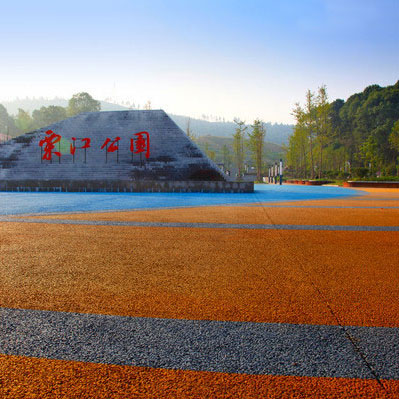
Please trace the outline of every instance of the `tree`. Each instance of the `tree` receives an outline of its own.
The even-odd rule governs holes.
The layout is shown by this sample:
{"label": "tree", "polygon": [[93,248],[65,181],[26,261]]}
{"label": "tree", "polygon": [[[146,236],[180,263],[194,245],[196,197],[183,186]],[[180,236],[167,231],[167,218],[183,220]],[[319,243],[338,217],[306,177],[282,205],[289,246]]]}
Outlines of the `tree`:
{"label": "tree", "polygon": [[101,103],[98,101],[93,99],[89,94],[85,92],[81,92],[73,95],[68,104],[68,111],[67,109],[68,116],[72,116],[77,115],[84,112],[96,112],[101,110]]}
{"label": "tree", "polygon": [[244,146],[245,132],[247,128],[244,121],[240,121],[238,118],[233,121],[237,124],[236,132],[233,136],[233,146],[235,158],[236,165],[238,170],[238,175],[239,179],[242,176],[244,168]]}
{"label": "tree", "polygon": [[314,94],[309,89],[306,94],[306,98],[305,107],[303,108],[297,103],[292,113],[296,119],[297,123],[294,129],[294,137],[290,142],[290,153],[288,158],[289,162],[294,162],[296,171],[303,170],[303,177],[307,176],[307,155],[309,152],[310,158],[310,176],[313,180],[315,176],[315,160],[318,149],[319,161],[319,178],[322,174],[323,162],[323,149],[326,145],[327,133],[330,129],[329,124],[329,104],[327,100],[327,94],[325,86],[321,86],[319,90],[317,98],[314,100]]}
{"label": "tree", "polygon": [[229,147],[225,144],[222,148],[222,155],[224,167],[225,170],[230,170],[231,166],[231,156]]}
{"label": "tree", "polygon": [[248,146],[252,154],[252,157],[255,163],[257,174],[257,181],[261,181],[263,155],[264,143],[266,134],[265,130],[264,125],[260,120],[255,120],[252,126],[252,133],[247,134],[249,137]]}
{"label": "tree", "polygon": [[303,116],[304,118],[304,124],[308,135],[311,166],[311,179],[314,179],[314,144],[313,139],[314,141],[315,119],[315,112],[314,95],[309,89],[306,94],[306,99],[305,112]]}
{"label": "tree", "polygon": [[145,110],[149,110],[153,109],[151,107],[151,102],[149,99],[145,105],[144,104],[144,108]]}
{"label": "tree", "polygon": [[[329,105],[325,86],[321,86],[316,97],[308,89],[304,109],[297,105],[293,113],[296,118],[296,125],[289,142],[287,157],[291,167],[296,173],[300,173],[303,161],[310,164],[310,174],[313,179],[317,165],[319,178],[328,167],[331,177],[333,170],[337,176],[345,171],[344,165],[349,165],[354,168],[367,167],[377,168],[384,173],[393,173],[394,167],[399,161],[398,157],[399,153],[396,146],[396,123],[399,118],[399,81],[394,85],[383,88],[377,85],[372,85],[366,88],[363,92],[354,94],[345,101],[337,99]],[[308,160],[302,155],[308,153]]]}
{"label": "tree", "polygon": [[187,120],[186,131],[186,133],[189,138],[194,141],[196,140],[196,138],[192,130],[191,129],[190,124],[191,126],[191,120],[189,117]]}
{"label": "tree", "polygon": [[382,155],[379,149],[378,143],[374,135],[370,135],[367,139],[362,145],[359,152],[364,163],[364,166],[367,167],[371,164],[371,170],[374,171],[381,168],[383,161]]}
{"label": "tree", "polygon": [[216,155],[215,151],[211,150],[208,150],[207,156],[213,161],[217,160],[216,159]]}
{"label": "tree", "polygon": [[316,127],[317,125],[316,136],[318,141],[319,147],[319,178],[322,179],[323,163],[323,150],[325,146],[327,139],[329,128],[329,109],[330,105],[328,102],[327,90],[325,84],[319,88],[319,89],[316,101]]}
{"label": "tree", "polygon": [[296,124],[294,128],[294,134],[290,137],[288,153],[287,154],[287,159],[289,163],[289,167],[293,167],[300,177],[306,178],[308,171],[308,163],[307,159],[309,146],[309,141],[308,130],[306,124],[306,116],[305,112],[298,102],[296,103],[294,109],[292,113],[296,120]]}
{"label": "tree", "polygon": [[209,149],[209,146],[208,142],[205,142],[204,150],[207,156],[208,157],[213,161],[215,161],[215,157],[216,157],[215,151]]}
{"label": "tree", "polygon": [[20,108],[19,107],[18,112],[18,113],[15,119],[15,124],[18,129],[23,133],[25,133],[34,130],[35,128],[34,122],[32,118],[28,112]]}
{"label": "tree", "polygon": [[289,140],[289,144],[287,154],[287,158],[288,168],[295,170],[295,176],[305,178],[307,177],[308,162],[307,164],[308,144],[308,139],[307,132],[301,124],[298,122],[294,129],[294,133],[290,136]]}
{"label": "tree", "polygon": [[46,126],[67,118],[67,111],[64,107],[58,106],[49,106],[47,107],[42,107],[38,110],[34,110],[32,114],[33,120],[36,127],[39,128]]}
{"label": "tree", "polygon": [[0,133],[4,135],[4,136],[8,138],[8,136],[14,136],[18,131],[13,118],[9,115],[6,108],[1,104],[0,105]]}
{"label": "tree", "polygon": [[399,120],[394,123],[394,124],[391,132],[389,137],[389,141],[391,148],[395,150],[397,155],[397,163],[398,161],[397,170],[397,174],[399,177]]}

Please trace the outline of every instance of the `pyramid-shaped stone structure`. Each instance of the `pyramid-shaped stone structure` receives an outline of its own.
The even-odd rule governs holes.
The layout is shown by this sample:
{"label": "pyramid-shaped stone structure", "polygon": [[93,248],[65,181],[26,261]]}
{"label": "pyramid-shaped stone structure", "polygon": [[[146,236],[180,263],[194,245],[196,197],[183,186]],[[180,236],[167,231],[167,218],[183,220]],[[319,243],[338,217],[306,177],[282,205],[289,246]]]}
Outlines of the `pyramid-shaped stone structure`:
{"label": "pyramid-shaped stone structure", "polygon": [[[0,145],[0,181],[89,181],[197,181],[201,180],[226,181],[225,175],[169,117],[163,110],[119,111],[84,113],[20,136]],[[49,129],[62,137],[61,141],[55,144],[53,151],[61,151],[60,157],[53,153],[51,161],[43,158],[45,147],[39,145]],[[139,138],[135,134],[144,131],[149,133],[149,156],[146,158],[146,151],[137,153],[137,141],[133,142],[133,151],[131,151],[131,138]],[[117,151],[107,153],[106,149],[116,137],[120,137]],[[90,138],[90,148],[80,149],[84,144],[81,138]],[[75,143],[76,148],[74,157],[70,152],[70,147],[73,142],[72,138],[76,138]],[[110,141],[105,149],[100,149],[108,137]],[[148,143],[142,140],[141,144],[147,149]]]}

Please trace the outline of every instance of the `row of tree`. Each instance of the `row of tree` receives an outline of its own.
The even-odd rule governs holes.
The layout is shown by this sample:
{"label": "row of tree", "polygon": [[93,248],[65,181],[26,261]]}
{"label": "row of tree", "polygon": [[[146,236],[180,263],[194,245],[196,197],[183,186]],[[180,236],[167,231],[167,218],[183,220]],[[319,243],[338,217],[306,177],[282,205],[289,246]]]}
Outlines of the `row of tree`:
{"label": "row of tree", "polygon": [[42,107],[38,110],[34,110],[31,114],[23,109],[19,109],[17,115],[13,116],[9,115],[5,107],[0,104],[0,131],[5,137],[10,136],[14,136],[28,132],[46,126],[75,115],[85,112],[91,112],[100,111],[101,105],[99,101],[93,99],[88,93],[83,92],[73,95],[69,101],[67,107],[55,106]]}
{"label": "row of tree", "polygon": [[[233,147],[235,163],[237,168],[239,177],[243,175],[244,170],[244,146],[246,145],[251,153],[251,157],[255,167],[258,181],[261,181],[265,170],[264,159],[264,151],[266,132],[264,124],[261,120],[256,119],[251,126],[252,131],[247,133],[247,129],[248,128],[243,121],[236,119],[235,122],[237,125],[236,131],[233,135]],[[245,136],[248,134],[248,137]]]}
{"label": "row of tree", "polygon": [[292,176],[305,178],[342,177],[354,176],[363,177],[367,175],[373,176],[377,174],[388,175],[399,174],[399,81],[394,85],[383,88],[377,85],[368,86],[362,93],[354,94],[346,101],[339,99],[329,103],[326,87],[321,85],[316,94],[308,90],[306,94],[306,100],[302,107],[298,102],[293,111],[296,122],[293,134],[290,138],[287,153],[287,161],[289,172]]}
{"label": "row of tree", "polygon": [[[229,147],[225,144],[222,146],[221,162],[226,170],[230,170],[233,165],[237,170],[237,177],[242,177],[245,171],[245,166],[247,150],[249,150],[252,162],[256,170],[257,180],[260,181],[265,170],[264,160],[265,158],[265,144],[266,130],[263,122],[256,119],[251,127],[251,131],[248,131],[249,126],[246,125],[245,122],[235,118],[236,128],[235,132],[233,135],[232,154]],[[205,143],[204,149],[208,157],[216,162],[216,155],[214,150],[209,148],[208,144]],[[190,118],[187,122],[186,133],[192,140],[197,141],[197,140],[190,126]]]}
{"label": "row of tree", "polygon": [[[250,127],[252,131],[248,131],[249,127],[241,120],[235,118],[236,129],[233,136],[232,155],[230,148],[225,143],[222,148],[221,161],[225,170],[229,170],[234,166],[237,170],[237,175],[240,179],[244,174],[245,170],[247,150],[249,150],[251,159],[256,171],[257,180],[261,181],[266,169],[265,160],[265,149],[266,129],[264,123],[257,118]],[[193,141],[199,141],[191,128],[190,119],[187,119],[186,133]],[[209,148],[208,143],[205,143],[204,149],[207,156],[214,161],[216,161],[216,155],[214,150]]]}

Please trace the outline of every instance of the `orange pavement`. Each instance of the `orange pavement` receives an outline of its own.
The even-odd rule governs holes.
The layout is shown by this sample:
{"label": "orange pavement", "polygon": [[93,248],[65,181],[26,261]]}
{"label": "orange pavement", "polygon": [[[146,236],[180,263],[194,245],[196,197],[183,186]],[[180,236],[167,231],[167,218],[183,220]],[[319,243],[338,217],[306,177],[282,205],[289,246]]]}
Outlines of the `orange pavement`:
{"label": "orange pavement", "polygon": [[394,226],[398,225],[399,215],[399,209],[387,209],[339,208],[335,209],[325,208],[302,208],[294,209],[290,207],[282,208],[267,206],[219,206],[177,209],[169,210],[111,212],[65,215],[55,215],[33,218],[87,220],[157,222],[215,223],[263,224],[323,225],[347,225]]}
{"label": "orange pavement", "polygon": [[278,376],[234,374],[145,368],[42,359],[0,355],[0,373],[1,377],[0,392],[6,397],[15,399],[24,398],[44,399],[49,398],[145,398],[164,399],[225,398],[324,398],[394,398],[399,396],[399,381],[383,380],[381,385],[374,380]]}
{"label": "orange pavement", "polygon": [[[7,267],[1,267],[2,289],[0,293],[0,306],[137,316],[321,324],[337,324],[336,320],[329,312],[324,301],[330,302],[344,324],[371,326],[399,326],[399,302],[391,299],[399,296],[399,276],[397,269],[399,254],[399,232],[294,231],[170,228],[140,228],[124,227],[3,223],[0,235],[2,245],[0,254]],[[325,298],[319,295],[315,285],[321,287]]]}

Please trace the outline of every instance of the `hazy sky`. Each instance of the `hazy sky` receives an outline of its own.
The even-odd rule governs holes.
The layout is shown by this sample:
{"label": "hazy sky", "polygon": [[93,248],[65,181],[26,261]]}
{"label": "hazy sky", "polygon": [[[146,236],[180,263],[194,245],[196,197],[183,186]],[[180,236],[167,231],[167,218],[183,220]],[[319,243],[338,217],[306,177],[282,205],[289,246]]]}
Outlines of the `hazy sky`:
{"label": "hazy sky", "polygon": [[241,0],[181,0],[39,1],[0,1],[1,8],[0,39],[0,101],[36,96],[69,98],[75,92],[86,91],[98,99],[110,97],[142,104],[151,99],[154,108],[163,108],[166,112],[195,116],[211,114],[231,119],[236,116],[249,122],[257,117],[271,122],[292,122],[291,111],[295,102],[302,101],[307,89],[315,90],[326,83],[330,99],[345,98],[373,83],[383,86],[394,84],[399,78],[399,0]]}

